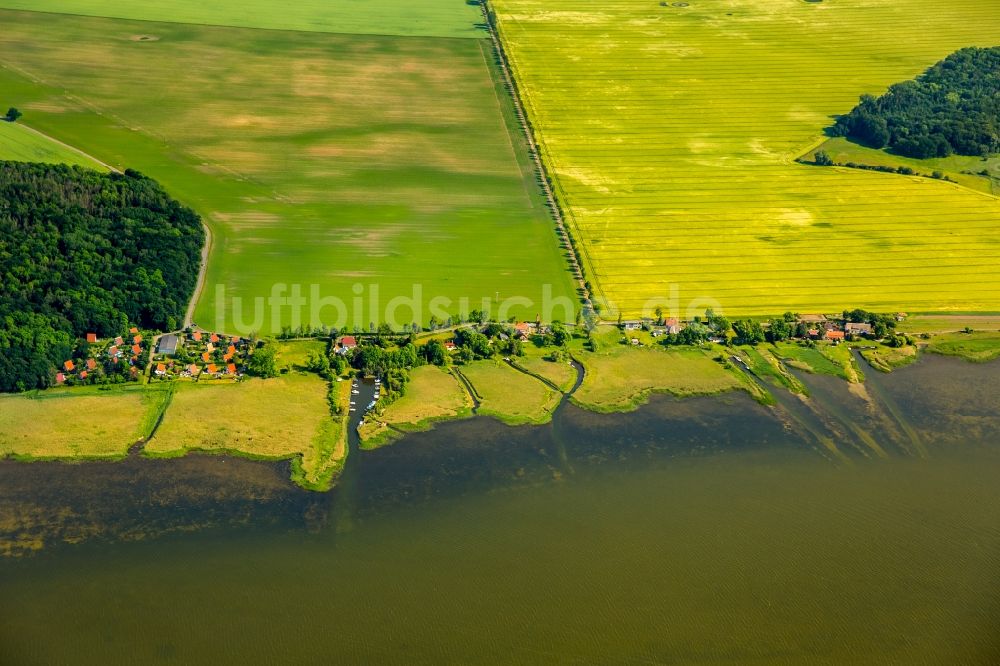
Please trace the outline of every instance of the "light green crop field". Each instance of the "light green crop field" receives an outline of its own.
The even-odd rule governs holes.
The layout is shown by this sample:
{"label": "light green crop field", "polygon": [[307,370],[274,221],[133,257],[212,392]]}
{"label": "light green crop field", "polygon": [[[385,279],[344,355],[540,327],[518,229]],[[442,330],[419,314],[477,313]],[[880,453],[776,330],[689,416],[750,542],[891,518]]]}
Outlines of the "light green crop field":
{"label": "light green crop field", "polygon": [[691,0],[684,6],[631,0],[493,0],[499,28],[545,160],[606,314],[634,315],[658,305],[694,313],[715,301],[728,315],[842,310],[846,307],[916,311],[997,311],[1000,301],[1000,200],[950,184],[921,178],[799,165],[793,159],[820,142],[834,115],[849,112],[862,93],[880,94],[892,83],[912,78],[959,47],[995,45],[1000,39],[1000,4],[993,0],[841,0],[813,3],[796,0]]}
{"label": "light green crop field", "polygon": [[103,166],[81,153],[48,138],[19,123],[0,122],[0,160],[35,162],[76,165],[104,171]]}
{"label": "light green crop field", "polygon": [[[399,323],[428,322],[432,298],[450,300],[442,308],[454,315],[464,297],[477,309],[485,298],[521,296],[534,302],[514,307],[506,316],[535,317],[547,283],[555,296],[573,297],[571,277],[529,163],[523,137],[508,131],[511,103],[496,82],[490,42],[484,40],[342,35],[152,23],[0,10],[0,101],[21,108],[25,122],[114,166],[135,168],[159,180],[171,194],[200,213],[214,235],[205,286],[194,320],[203,327],[239,334],[273,332],[288,324],[362,325],[384,321],[392,297],[414,297],[423,313],[415,317],[405,303],[393,313]],[[274,285],[287,285],[298,310],[270,300]],[[322,304],[323,299],[338,299],[345,307]],[[139,35],[154,36],[156,41],[137,41]],[[290,290],[296,284],[305,304]]]}
{"label": "light green crop field", "polygon": [[485,31],[477,25],[483,20],[478,8],[462,0],[420,0],[416,2],[400,0],[366,0],[359,2],[348,0],[300,0],[290,3],[281,3],[270,0],[80,0],[0,0],[0,8],[139,20],[319,32],[473,38],[485,36]]}

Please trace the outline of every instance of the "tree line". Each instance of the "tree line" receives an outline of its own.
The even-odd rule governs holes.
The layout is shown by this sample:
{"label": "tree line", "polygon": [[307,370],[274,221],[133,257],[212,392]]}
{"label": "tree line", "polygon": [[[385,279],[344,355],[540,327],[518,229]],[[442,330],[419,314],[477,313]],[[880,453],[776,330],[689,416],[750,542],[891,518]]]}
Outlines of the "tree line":
{"label": "tree line", "polygon": [[899,154],[915,158],[946,157],[952,154],[979,156],[1000,152],[1000,47],[961,49],[934,65],[916,79],[895,84],[882,96],[863,95],[858,105],[849,113],[839,118],[831,131],[834,135],[850,137],[868,146],[879,149],[887,147]]}
{"label": "tree line", "polygon": [[135,325],[150,330],[175,330],[180,324],[196,284],[205,232],[197,214],[170,198],[156,182],[135,171],[106,174],[78,167],[0,161],[0,392],[52,386],[57,367],[73,354],[78,339],[90,332],[107,338]]}

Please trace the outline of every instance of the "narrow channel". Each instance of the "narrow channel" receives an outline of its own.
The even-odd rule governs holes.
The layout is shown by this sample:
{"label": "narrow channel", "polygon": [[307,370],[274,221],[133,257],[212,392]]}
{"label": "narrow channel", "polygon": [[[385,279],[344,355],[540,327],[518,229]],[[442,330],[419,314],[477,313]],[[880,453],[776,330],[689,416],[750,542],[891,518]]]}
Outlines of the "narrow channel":
{"label": "narrow channel", "polygon": [[347,457],[331,495],[334,528],[338,533],[350,531],[354,528],[356,511],[358,504],[357,469],[361,462],[360,458],[362,454],[358,429],[368,412],[367,406],[373,402],[377,387],[374,380],[358,378],[343,381],[352,381],[351,403],[347,427]]}

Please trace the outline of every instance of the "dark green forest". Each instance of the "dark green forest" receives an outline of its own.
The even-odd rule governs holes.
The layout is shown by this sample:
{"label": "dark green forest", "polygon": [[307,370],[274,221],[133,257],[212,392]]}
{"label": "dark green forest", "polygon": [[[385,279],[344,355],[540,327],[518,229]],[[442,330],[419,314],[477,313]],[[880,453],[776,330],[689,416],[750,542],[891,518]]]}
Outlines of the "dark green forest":
{"label": "dark green forest", "polygon": [[0,161],[0,365],[0,392],[47,387],[53,383],[56,367],[72,356],[80,338],[90,331],[104,338],[124,333],[132,324],[148,329],[172,330],[182,324],[185,309],[196,284],[204,235],[199,216],[170,198],[156,182],[135,171],[107,174],[76,167]]}
{"label": "dark green forest", "polygon": [[859,104],[849,113],[839,118],[831,131],[835,135],[848,137],[873,148],[887,148],[899,154],[915,158],[946,157],[952,154],[979,156],[1000,152],[1000,47],[962,49],[934,65],[915,80],[894,84],[882,97],[862,96]]}

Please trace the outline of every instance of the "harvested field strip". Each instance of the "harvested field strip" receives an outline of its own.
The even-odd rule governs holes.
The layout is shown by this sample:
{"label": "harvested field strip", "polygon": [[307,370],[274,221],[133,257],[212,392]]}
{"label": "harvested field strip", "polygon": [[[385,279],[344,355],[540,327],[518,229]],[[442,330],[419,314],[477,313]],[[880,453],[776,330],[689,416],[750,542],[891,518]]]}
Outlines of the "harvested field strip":
{"label": "harvested field strip", "polygon": [[[209,2],[197,0],[1,0],[1,8],[112,18],[265,29],[339,33],[437,37],[482,38],[486,32],[475,25],[482,21],[477,8],[460,0],[422,0],[416,3],[399,0],[366,0],[363,4],[341,0],[299,0],[293,3],[277,3],[270,0],[216,0]],[[157,36],[138,32],[132,37],[139,42],[155,41]]]}

